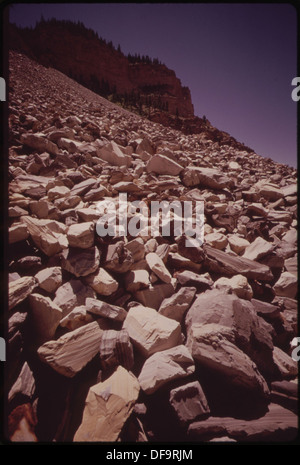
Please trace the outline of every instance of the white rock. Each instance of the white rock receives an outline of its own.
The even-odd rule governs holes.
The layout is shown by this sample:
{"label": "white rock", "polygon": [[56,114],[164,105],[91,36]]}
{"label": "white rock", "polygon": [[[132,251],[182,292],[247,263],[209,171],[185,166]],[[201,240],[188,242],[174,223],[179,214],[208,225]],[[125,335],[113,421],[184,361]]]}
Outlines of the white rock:
{"label": "white rock", "polygon": [[73,442],[113,442],[117,441],[124,424],[131,414],[134,405],[138,397],[140,388],[137,379],[123,367],[119,366],[113,374],[108,379],[93,386],[89,390],[85,403],[85,408],[83,413],[82,422],[75,434]]}
{"label": "white rock", "polygon": [[62,317],[62,311],[49,297],[45,297],[39,294],[30,294],[29,299],[31,310],[31,316],[33,327],[32,337],[36,342],[39,345],[54,338],[56,330]]}
{"label": "white rock", "polygon": [[84,223],[72,224],[69,228],[67,234],[67,238],[71,247],[76,247],[84,249],[92,247],[94,245],[95,227],[94,222],[88,222]]}
{"label": "white rock", "polygon": [[273,244],[258,236],[250,245],[245,248],[245,251],[242,258],[246,258],[250,260],[257,260],[267,255],[272,251],[274,247]]}
{"label": "white rock", "polygon": [[130,292],[135,292],[141,289],[148,288],[150,285],[149,273],[145,270],[133,270],[126,273],[124,278],[126,290]]}
{"label": "white rock", "polygon": [[17,224],[13,224],[9,229],[9,244],[11,244],[25,240],[29,237],[29,233],[26,225],[21,223]]}
{"label": "white rock", "polygon": [[35,278],[29,276],[25,276],[18,279],[9,282],[9,309],[12,309],[18,304],[27,298],[37,286],[37,282]]}
{"label": "white rock", "polygon": [[62,281],[62,271],[60,267],[51,267],[40,271],[35,276],[38,282],[38,284],[40,288],[45,290],[50,293],[55,292],[60,285],[61,287]]}
{"label": "white rock", "polygon": [[189,376],[194,372],[195,368],[194,361],[188,349],[184,345],[180,345],[166,350],[160,351],[150,356],[145,362],[138,378],[142,390],[147,394],[152,394],[159,389],[159,388],[172,380]]}
{"label": "white rock", "polygon": [[170,273],[167,269],[161,258],[156,254],[156,253],[152,252],[146,255],[146,260],[149,267],[162,281],[166,283],[170,283],[172,279],[172,277]]}
{"label": "white rock", "polygon": [[97,294],[101,295],[108,296],[114,293],[118,289],[119,285],[117,281],[103,268],[100,267],[96,272],[89,275],[85,277],[85,281]]}
{"label": "white rock", "polygon": [[226,245],[227,245],[228,241],[227,237],[223,234],[216,232],[212,233],[205,236],[205,243],[215,248],[220,250],[225,249]]}
{"label": "white rock", "polygon": [[246,247],[250,245],[250,242],[247,240],[243,238],[236,235],[230,235],[232,236],[228,236],[228,240],[231,250],[238,254],[243,254],[245,250]]}
{"label": "white rock", "polygon": [[214,288],[219,289],[224,289],[229,291],[235,294],[239,297],[244,299],[251,300],[253,296],[253,290],[248,282],[247,278],[241,275],[236,275],[231,278],[222,277],[215,281]]}
{"label": "white rock", "polygon": [[296,276],[292,273],[286,271],[284,272],[283,272],[278,280],[273,287],[274,290],[276,295],[285,297],[289,297],[293,299],[296,297],[298,288],[298,284],[297,286],[298,281],[297,276]]}
{"label": "white rock", "polygon": [[94,319],[91,314],[87,313],[86,307],[87,306],[83,305],[81,306],[75,307],[70,313],[60,320],[60,326],[68,329],[72,331],[78,328],[94,321]]}
{"label": "white rock", "polygon": [[157,174],[163,174],[177,176],[183,169],[183,167],[179,164],[173,160],[172,160],[166,156],[158,154],[156,155],[155,155],[148,161],[146,169],[148,173],[153,172]]}
{"label": "white rock", "polygon": [[85,325],[71,332],[66,333],[57,340],[48,341],[38,348],[38,352],[39,358],[44,362],[48,364],[59,373],[67,377],[73,377],[98,353],[102,334],[102,330],[96,320],[95,322]]}
{"label": "white rock", "polygon": [[178,322],[165,317],[152,308],[142,306],[140,305],[130,308],[122,327],[127,330],[130,337],[133,343],[142,354],[147,357],[156,352],[170,348],[180,344],[181,340],[181,328]]}

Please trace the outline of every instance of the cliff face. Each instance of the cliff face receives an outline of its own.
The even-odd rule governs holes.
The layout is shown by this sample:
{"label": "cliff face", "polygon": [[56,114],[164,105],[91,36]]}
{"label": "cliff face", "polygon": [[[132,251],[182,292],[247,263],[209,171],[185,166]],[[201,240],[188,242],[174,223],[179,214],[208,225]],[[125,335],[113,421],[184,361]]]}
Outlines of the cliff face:
{"label": "cliff face", "polygon": [[139,61],[132,64],[123,53],[101,39],[92,31],[80,25],[68,22],[51,20],[39,22],[34,29],[21,29],[11,25],[11,48],[18,50],[27,54],[31,51],[30,55],[45,66],[53,67],[93,90],[103,95],[112,94],[122,96],[133,94],[144,104],[150,99],[152,105],[165,109],[171,114],[186,117],[194,117],[194,110],[189,89],[182,86],[174,71],[168,69],[164,64]]}
{"label": "cliff face", "polygon": [[119,46],[117,50],[111,42],[108,43],[92,30],[88,29],[81,23],[76,24],[69,21],[58,21],[54,19],[49,21],[42,21],[36,25],[34,29],[26,28],[22,29],[10,24],[9,48],[25,54],[32,59],[47,67],[55,68],[91,90],[112,101],[155,122],[181,131],[185,134],[197,134],[201,133],[203,137],[221,145],[229,145],[252,153],[252,149],[237,141],[228,134],[213,127],[207,119],[195,116],[190,90],[182,85],[175,73],[157,59],[130,55],[126,56],[122,53]]}

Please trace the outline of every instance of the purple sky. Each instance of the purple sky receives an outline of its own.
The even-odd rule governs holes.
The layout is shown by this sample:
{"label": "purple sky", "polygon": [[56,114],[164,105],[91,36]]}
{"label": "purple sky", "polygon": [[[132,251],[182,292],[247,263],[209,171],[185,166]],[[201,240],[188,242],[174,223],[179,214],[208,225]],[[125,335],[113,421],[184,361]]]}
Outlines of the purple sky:
{"label": "purple sky", "polygon": [[297,12],[291,4],[225,4],[192,3],[140,4],[128,3],[66,4],[15,4],[11,10],[10,20],[22,26],[35,25],[42,15],[47,19],[53,17],[60,19],[80,20],[89,28],[96,30],[102,37],[116,45],[120,44],[123,53],[138,53],[159,59],[175,72],[182,85],[190,87],[195,114],[201,117],[205,115],[215,127],[230,133],[234,137],[254,149],[258,154],[297,167],[297,105],[291,98],[291,81],[297,74]]}

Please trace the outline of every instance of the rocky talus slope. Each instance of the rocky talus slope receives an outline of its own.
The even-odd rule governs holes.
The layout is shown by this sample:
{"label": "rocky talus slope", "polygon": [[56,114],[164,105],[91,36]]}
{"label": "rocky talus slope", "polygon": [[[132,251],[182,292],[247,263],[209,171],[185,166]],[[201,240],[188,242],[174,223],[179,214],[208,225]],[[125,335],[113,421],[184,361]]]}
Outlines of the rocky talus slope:
{"label": "rocky talus slope", "polygon": [[[292,358],[293,342],[297,334],[297,175],[294,169],[228,145],[220,145],[197,135],[184,135],[119,108],[55,70],[42,66],[14,51],[10,56],[9,110],[9,231],[7,253],[9,287],[6,377],[7,409],[7,438],[12,441],[136,442],[287,441],[297,436],[297,362]],[[192,242],[188,248],[184,234],[152,233],[143,228],[123,234],[100,235],[96,224],[106,212],[99,210],[99,202],[106,200],[109,221],[120,194],[126,194],[128,200],[127,223],[138,222],[142,210],[133,209],[132,201],[143,201],[143,208],[154,201],[204,202],[204,243]],[[165,221],[175,223],[175,214]]]}

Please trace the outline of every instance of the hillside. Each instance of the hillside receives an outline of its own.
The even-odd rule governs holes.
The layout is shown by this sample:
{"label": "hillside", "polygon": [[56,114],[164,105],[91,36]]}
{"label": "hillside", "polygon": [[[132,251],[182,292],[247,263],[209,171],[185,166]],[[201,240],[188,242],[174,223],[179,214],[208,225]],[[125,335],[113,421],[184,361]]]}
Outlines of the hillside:
{"label": "hillside", "polygon": [[[297,332],[297,172],[289,167],[227,145],[222,146],[198,134],[187,135],[122,109],[54,69],[45,67],[16,52],[10,53],[9,116],[9,242],[7,246],[7,265],[9,277],[9,300],[6,312],[8,325],[5,391],[7,399],[5,407],[6,436],[9,441],[50,442],[95,441],[99,442],[192,443],[215,441],[289,441],[297,435],[297,363],[292,357],[292,342]],[[129,229],[126,235],[113,221],[114,208],[118,203],[120,194],[127,194],[129,205],[125,226],[136,224],[137,214],[142,222],[153,201],[204,203],[204,244],[193,238],[187,247],[188,229],[182,233]],[[101,235],[98,228],[101,218],[114,229],[112,235]],[[99,208],[99,202],[105,202],[109,217]],[[143,202],[139,211],[133,208],[133,201]],[[175,214],[164,222],[175,223]]]}
{"label": "hillside", "polygon": [[192,134],[201,133],[209,139],[224,145],[231,145],[242,150],[253,151],[236,140],[233,136],[212,126],[208,120],[194,115],[194,108],[192,102],[190,90],[182,85],[175,73],[157,59],[135,55],[124,56],[119,45],[116,49],[111,42],[107,42],[92,30],[88,29],[81,23],[76,23],[52,19],[48,21],[41,20],[34,28],[19,28],[14,25],[10,25],[10,49],[21,52],[45,66],[57,69],[91,90],[112,101],[153,121],[181,131],[186,134]]}

